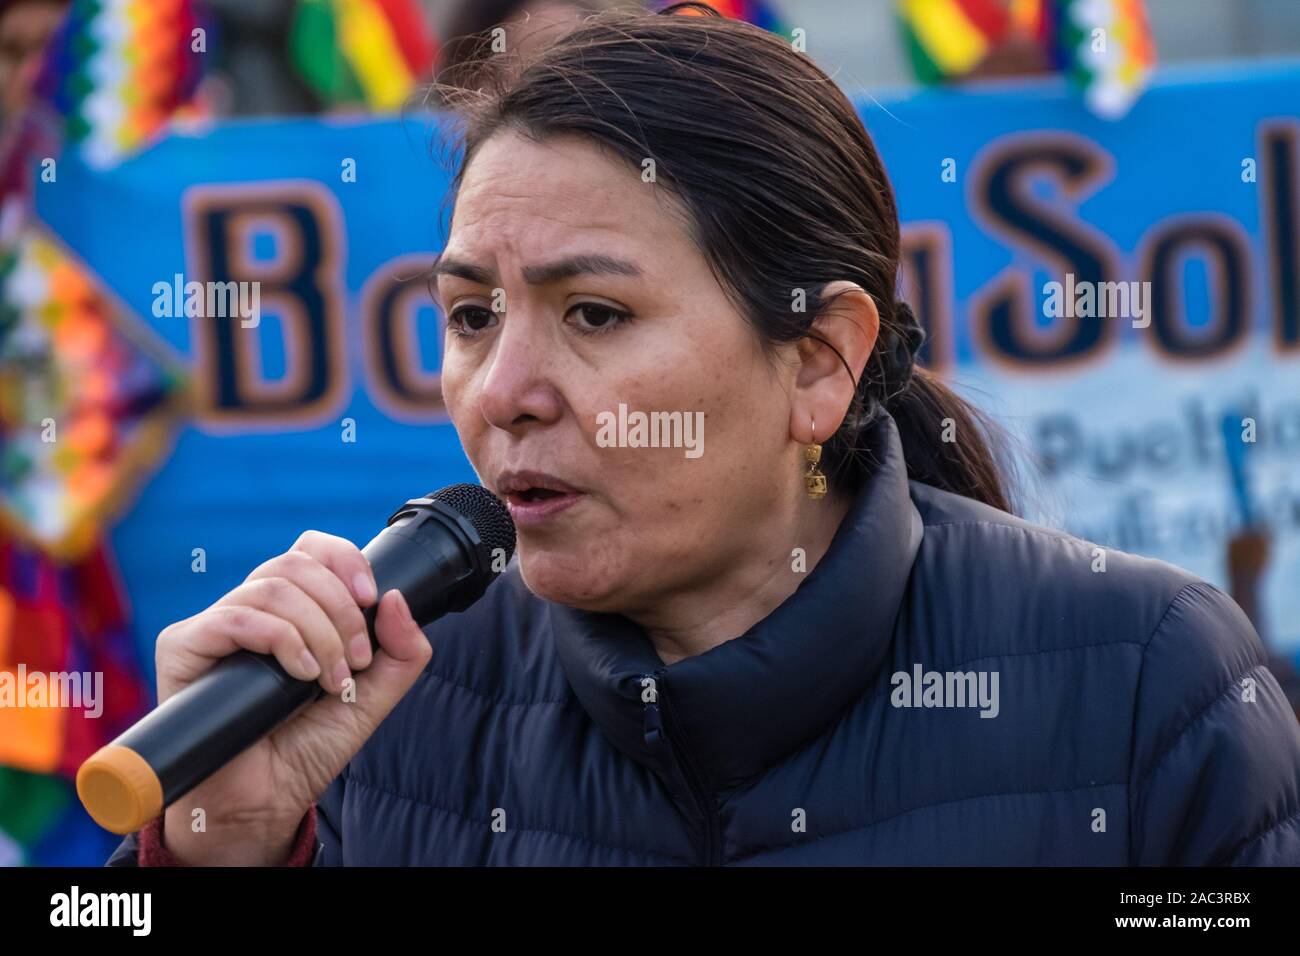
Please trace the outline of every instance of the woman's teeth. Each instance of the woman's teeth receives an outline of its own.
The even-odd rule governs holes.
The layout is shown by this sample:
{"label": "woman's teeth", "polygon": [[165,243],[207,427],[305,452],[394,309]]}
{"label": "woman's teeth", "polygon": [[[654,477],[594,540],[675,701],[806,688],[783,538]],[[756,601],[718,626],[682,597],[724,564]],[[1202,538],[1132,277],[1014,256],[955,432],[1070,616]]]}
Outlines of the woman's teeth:
{"label": "woman's teeth", "polygon": [[520,493],[520,497],[525,501],[529,502],[539,500],[555,497],[562,493],[550,489],[538,488],[530,488]]}

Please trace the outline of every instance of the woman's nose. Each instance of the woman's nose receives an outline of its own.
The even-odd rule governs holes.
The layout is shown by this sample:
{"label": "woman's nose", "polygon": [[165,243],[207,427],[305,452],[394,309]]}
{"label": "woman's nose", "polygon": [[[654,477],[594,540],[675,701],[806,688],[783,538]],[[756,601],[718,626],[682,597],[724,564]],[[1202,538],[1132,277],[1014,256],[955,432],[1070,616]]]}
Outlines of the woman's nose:
{"label": "woman's nose", "polygon": [[560,418],[562,403],[551,376],[556,363],[552,341],[537,325],[541,319],[516,312],[514,317],[503,317],[480,393],[479,404],[485,420],[499,429],[514,430],[532,423],[550,423]]}

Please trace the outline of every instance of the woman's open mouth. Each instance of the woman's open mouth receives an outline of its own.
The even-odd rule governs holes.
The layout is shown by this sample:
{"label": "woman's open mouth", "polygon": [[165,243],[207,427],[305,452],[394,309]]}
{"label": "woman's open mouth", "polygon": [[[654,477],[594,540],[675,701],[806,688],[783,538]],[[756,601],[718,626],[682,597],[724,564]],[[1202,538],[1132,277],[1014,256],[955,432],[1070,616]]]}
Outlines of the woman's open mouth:
{"label": "woman's open mouth", "polygon": [[506,496],[507,507],[518,528],[530,528],[539,526],[553,516],[577,503],[584,495],[576,492],[562,492],[540,488],[532,488],[524,491],[511,493]]}
{"label": "woman's open mouth", "polygon": [[537,528],[556,515],[579,502],[586,495],[552,476],[530,472],[513,472],[504,474],[498,483],[512,518],[519,529]]}

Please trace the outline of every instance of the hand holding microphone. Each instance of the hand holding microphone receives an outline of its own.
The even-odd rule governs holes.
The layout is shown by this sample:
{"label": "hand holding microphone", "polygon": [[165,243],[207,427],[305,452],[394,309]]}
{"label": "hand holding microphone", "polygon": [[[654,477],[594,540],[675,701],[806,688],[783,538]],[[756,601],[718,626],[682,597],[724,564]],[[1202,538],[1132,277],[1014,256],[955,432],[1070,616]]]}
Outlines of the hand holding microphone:
{"label": "hand holding microphone", "polygon": [[[166,806],[164,829],[167,848],[183,863],[211,865],[270,865],[284,859],[304,814],[415,682],[432,655],[421,628],[449,610],[462,610],[478,598],[514,552],[514,530],[503,504],[479,486],[459,485],[405,504],[363,552],[348,540],[314,531],[305,532],[290,550],[269,560],[209,608],[162,631],[156,649],[159,707],[81,766],[77,792],[96,821],[118,833],[137,829]],[[202,807],[206,830],[192,832],[192,813]],[[349,679],[355,682],[344,699],[340,697]]]}
{"label": "hand holding microphone", "polygon": [[[163,631],[155,648],[160,706],[220,661],[241,649],[272,655],[291,676],[306,680],[319,673],[319,686],[330,693],[254,745],[166,809],[164,827],[166,846],[179,861],[193,865],[273,865],[284,858],[304,813],[413,684],[433,653],[400,593],[388,592],[379,604],[375,622],[378,650],[361,658],[344,652],[344,638],[357,633],[354,622],[364,628],[359,606],[374,607],[373,580],[359,548],[344,539],[309,531],[287,552],[261,565],[249,578],[208,609]],[[356,671],[355,703],[344,703],[334,668],[348,660]],[[206,832],[192,833],[193,810],[204,809]],[[358,574],[367,582],[364,590],[354,590]],[[344,600],[352,602],[351,614],[344,611]]]}

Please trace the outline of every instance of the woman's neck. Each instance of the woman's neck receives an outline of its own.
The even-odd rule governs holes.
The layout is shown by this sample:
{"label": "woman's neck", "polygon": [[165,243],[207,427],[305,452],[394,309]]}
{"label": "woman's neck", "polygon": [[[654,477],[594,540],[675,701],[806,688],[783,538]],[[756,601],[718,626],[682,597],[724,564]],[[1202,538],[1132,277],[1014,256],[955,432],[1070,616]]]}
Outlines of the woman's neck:
{"label": "woman's neck", "polygon": [[[741,635],[770,614],[792,594],[823,557],[852,503],[849,498],[833,495],[817,502],[804,498],[793,507],[785,521],[764,521],[766,535],[760,540],[746,540],[740,559],[719,562],[723,569],[696,588],[678,591],[658,601],[650,612],[623,612],[646,632],[661,659],[667,664],[702,653]],[[803,549],[803,561],[796,564],[795,549]]]}

